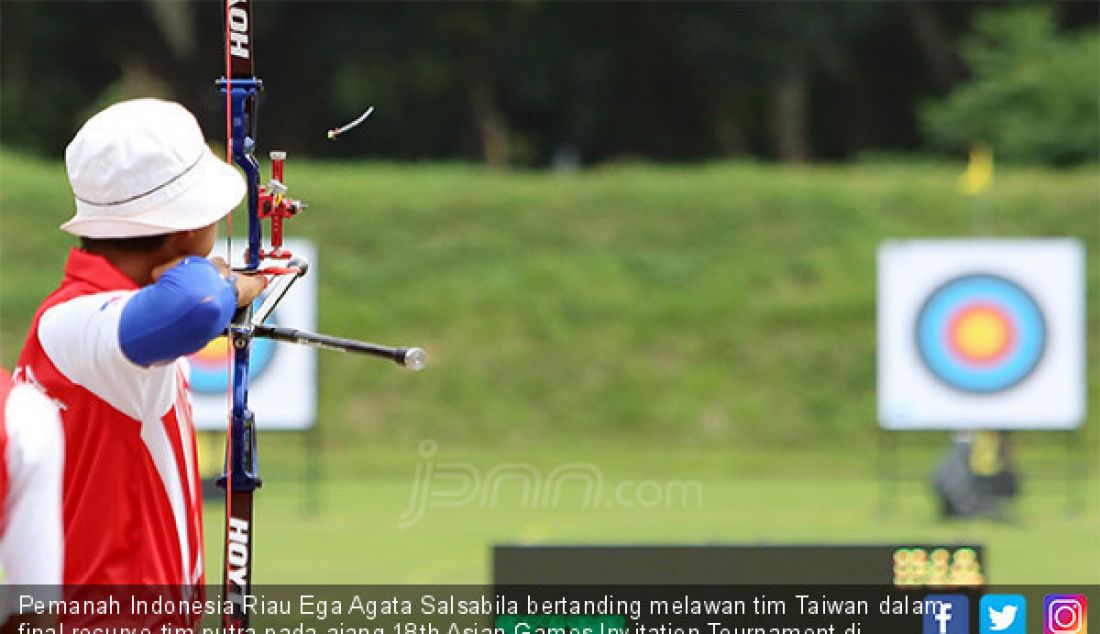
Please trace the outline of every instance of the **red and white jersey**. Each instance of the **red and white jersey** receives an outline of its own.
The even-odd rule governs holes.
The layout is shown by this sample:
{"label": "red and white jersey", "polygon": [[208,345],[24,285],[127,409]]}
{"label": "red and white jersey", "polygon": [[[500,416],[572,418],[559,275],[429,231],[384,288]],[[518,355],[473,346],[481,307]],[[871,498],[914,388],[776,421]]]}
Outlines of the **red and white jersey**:
{"label": "red and white jersey", "polygon": [[37,385],[58,406],[62,423],[64,462],[61,502],[63,533],[60,546],[64,584],[160,585],[193,586],[204,583],[201,489],[195,457],[196,449],[185,359],[157,367],[139,367],[126,358],[119,345],[119,326],[122,309],[139,287],[103,257],[72,249],[60,287],[45,299],[35,316],[14,376],[16,381]]}
{"label": "red and white jersey", "polygon": [[12,385],[6,372],[0,372],[0,564],[6,584],[22,586],[36,585],[57,587],[62,581],[62,530],[61,501],[63,450],[61,425],[57,410],[52,402],[31,385]]}

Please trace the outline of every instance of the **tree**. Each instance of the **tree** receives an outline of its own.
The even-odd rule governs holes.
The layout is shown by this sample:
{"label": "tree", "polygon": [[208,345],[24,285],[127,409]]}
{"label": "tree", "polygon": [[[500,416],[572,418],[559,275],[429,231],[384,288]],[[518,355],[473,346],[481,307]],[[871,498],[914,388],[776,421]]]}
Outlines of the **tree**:
{"label": "tree", "polygon": [[1100,36],[1095,28],[1084,29],[1077,33],[1059,33],[1051,10],[1047,7],[1021,7],[980,13],[976,19],[974,33],[965,40],[961,52],[973,77],[943,100],[928,105],[924,111],[924,123],[933,142],[942,147],[958,149],[977,141],[989,142],[1000,159],[1065,164],[1097,160],[1100,156],[1100,91],[1096,85],[1100,73]]}

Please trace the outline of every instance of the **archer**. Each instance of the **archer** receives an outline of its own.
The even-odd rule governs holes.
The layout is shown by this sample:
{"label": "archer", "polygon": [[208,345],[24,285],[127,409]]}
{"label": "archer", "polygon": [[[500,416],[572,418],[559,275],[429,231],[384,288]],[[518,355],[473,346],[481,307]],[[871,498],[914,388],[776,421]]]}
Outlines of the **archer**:
{"label": "archer", "polygon": [[201,487],[198,474],[185,357],[224,332],[237,307],[250,304],[266,286],[264,276],[235,275],[221,258],[207,259],[215,240],[218,222],[241,202],[246,190],[241,174],[212,155],[194,117],[179,104],[143,98],[116,104],[89,118],[66,149],[66,165],[77,214],[60,228],[80,238],[80,247],[71,250],[60,286],[44,300],[36,313],[16,370],[18,379],[37,384],[60,408],[65,465],[61,501],[65,525],[58,555],[64,563],[62,582],[68,587],[94,585],[173,586],[185,595],[198,596],[204,583]]}

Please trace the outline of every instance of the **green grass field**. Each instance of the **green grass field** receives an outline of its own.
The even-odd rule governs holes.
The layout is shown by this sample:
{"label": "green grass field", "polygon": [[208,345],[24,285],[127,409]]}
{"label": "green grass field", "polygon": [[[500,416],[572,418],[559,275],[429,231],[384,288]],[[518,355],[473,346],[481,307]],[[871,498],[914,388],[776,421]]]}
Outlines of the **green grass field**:
{"label": "green grass field", "polygon": [[[689,479],[698,481],[701,498],[669,496],[666,502],[643,508],[644,497],[626,499],[636,505],[586,506],[580,488],[567,488],[557,506],[524,505],[524,490],[516,481],[502,486],[494,504],[484,505],[476,500],[457,508],[429,508],[413,526],[401,526],[409,507],[418,457],[414,446],[373,447],[362,452],[359,465],[388,465],[387,473],[368,475],[330,474],[319,490],[320,513],[306,513],[304,483],[266,472],[273,477],[257,495],[256,580],[261,583],[484,583],[489,581],[491,544],[727,543],[938,543],[979,542],[987,547],[989,582],[999,584],[1096,584],[1100,577],[1100,551],[1095,542],[1100,529],[1095,480],[1084,483],[1071,500],[1086,496],[1086,506],[1068,515],[1061,481],[1030,482],[1014,523],[937,521],[933,502],[923,481],[901,484],[888,514],[881,513],[871,458],[808,450],[755,455],[730,449],[661,450],[653,447],[541,447],[515,451],[449,449],[441,444],[437,462],[468,461],[485,472],[500,462],[533,464],[544,474],[557,464],[587,462],[601,466],[608,489],[627,480],[664,482]],[[209,505],[206,521],[208,558],[221,562],[222,505]],[[437,485],[454,491],[454,482]]]}
{"label": "green grass field", "polygon": [[[258,496],[257,581],[481,582],[487,580],[489,544],[500,542],[851,542],[981,541],[989,547],[991,581],[1000,582],[1100,582],[1094,419],[1072,442],[1085,446],[1084,510],[1068,517],[1059,481],[1028,481],[1016,524],[939,523],[923,481],[905,484],[892,516],[878,514],[876,481],[874,249],[885,238],[972,235],[987,204],[994,236],[1077,236],[1089,245],[1090,290],[1097,288],[1100,184],[1095,167],[1066,171],[1001,169],[988,201],[966,199],[954,191],[961,165],[898,163],[793,168],[751,163],[720,163],[697,166],[614,165],[570,175],[535,172],[496,173],[473,166],[292,162],[286,174],[293,192],[312,205],[287,231],[314,240],[320,248],[320,325],[322,332],[425,346],[433,356],[431,369],[415,377],[376,362],[336,354],[321,356],[320,404],[326,472],[321,513],[302,515],[295,438],[265,436],[263,464],[270,483]],[[690,508],[586,508],[574,498],[552,508],[524,507],[520,490],[503,491],[496,506],[431,509],[412,527],[397,526],[410,498],[419,442],[427,437],[439,442],[439,463],[469,461],[486,470],[503,463],[530,463],[546,470],[571,461],[597,464],[608,480],[698,480],[703,503]],[[70,238],[55,229],[70,215],[71,202],[62,165],[0,152],[0,365],[12,366],[35,304],[56,283]],[[1057,441],[1029,435],[1021,442],[1023,459],[1045,475],[1065,471]],[[919,475],[932,469],[937,441],[924,436],[910,469]],[[221,539],[217,507],[211,507],[207,533],[211,544]],[[1095,292],[1089,302],[1090,333],[1100,324]],[[1098,360],[1095,340],[1089,348],[1090,367]],[[1091,394],[1100,389],[1092,371]]]}

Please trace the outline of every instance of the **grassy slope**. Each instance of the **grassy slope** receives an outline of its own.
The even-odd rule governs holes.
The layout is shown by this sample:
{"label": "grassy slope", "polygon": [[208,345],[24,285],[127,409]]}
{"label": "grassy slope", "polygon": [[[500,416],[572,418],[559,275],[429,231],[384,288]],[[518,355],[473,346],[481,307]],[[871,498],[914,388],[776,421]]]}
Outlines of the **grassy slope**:
{"label": "grassy slope", "polygon": [[[896,516],[879,520],[873,506],[874,372],[874,252],[886,237],[951,236],[972,233],[974,202],[954,193],[957,166],[890,165],[791,169],[744,163],[696,167],[618,166],[567,176],[525,173],[494,174],[475,167],[297,163],[287,172],[293,189],[313,206],[290,230],[321,244],[321,329],[327,332],[424,345],[433,353],[433,370],[415,378],[372,362],[339,355],[321,355],[321,411],[330,471],[325,515],[305,520],[297,518],[293,483],[275,481],[262,495],[264,580],[482,580],[486,544],[495,541],[859,540],[982,539],[992,546],[997,581],[1098,580],[1097,510],[1066,520],[1054,485],[1034,486],[1024,505],[1024,527],[934,524],[929,501],[914,487]],[[407,502],[419,438],[435,437],[450,455],[484,462],[592,460],[619,477],[698,478],[706,484],[705,507],[695,510],[521,509],[515,499],[491,510],[473,507],[442,511],[414,528],[399,530],[394,519]],[[34,304],[56,281],[68,239],[53,229],[71,209],[62,167],[0,153],[0,364],[11,366]],[[996,236],[1074,235],[1094,246],[1100,234],[1096,170],[1000,172],[992,201]],[[290,439],[269,440],[268,473],[295,468]],[[1096,248],[1090,254],[1090,288],[1096,288]],[[1090,299],[1090,332],[1097,331],[1096,297]],[[1038,552],[1051,542],[1059,545],[1055,556]]]}
{"label": "grassy slope", "polygon": [[[874,417],[874,269],[876,244],[887,237],[964,235],[971,231],[973,202],[954,193],[954,167],[827,167],[787,169],[751,164],[716,164],[699,168],[611,167],[568,177],[542,173],[494,174],[474,167],[292,164],[289,183],[313,206],[290,229],[321,244],[321,330],[426,346],[433,354],[434,370],[415,378],[360,359],[330,354],[322,362],[322,418],[342,431],[367,439],[412,439],[426,433],[445,439],[523,443],[569,433],[621,434],[673,443],[802,444],[870,439]],[[29,315],[42,293],[54,284],[69,240],[53,228],[70,213],[63,169],[5,154],[0,167],[0,272],[0,364],[12,364]],[[1099,236],[1097,174],[1089,169],[1068,173],[1018,171],[998,175],[994,226],[997,236],[1074,235],[1094,244]]]}

